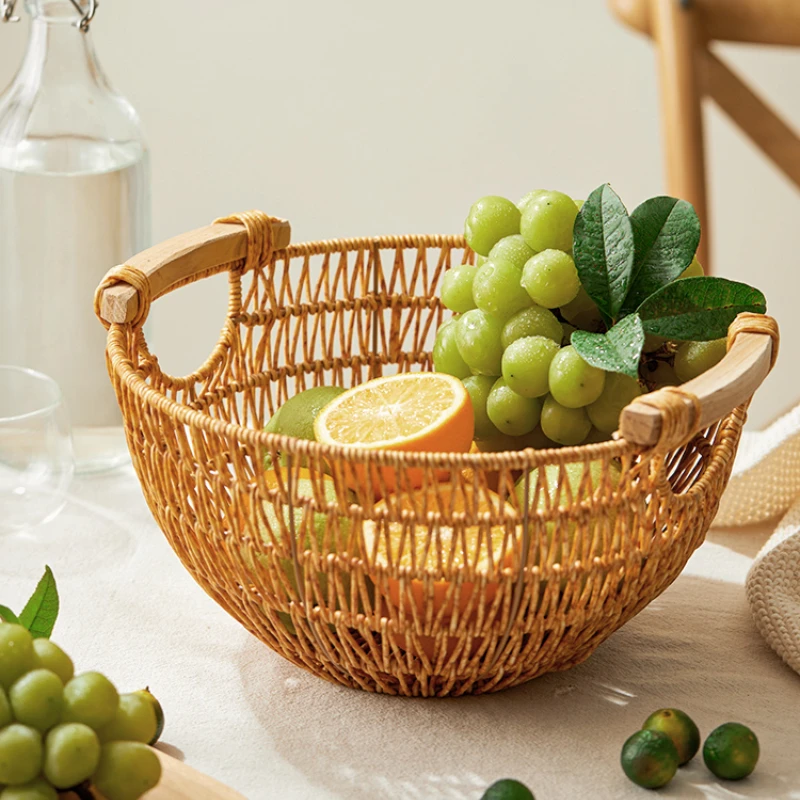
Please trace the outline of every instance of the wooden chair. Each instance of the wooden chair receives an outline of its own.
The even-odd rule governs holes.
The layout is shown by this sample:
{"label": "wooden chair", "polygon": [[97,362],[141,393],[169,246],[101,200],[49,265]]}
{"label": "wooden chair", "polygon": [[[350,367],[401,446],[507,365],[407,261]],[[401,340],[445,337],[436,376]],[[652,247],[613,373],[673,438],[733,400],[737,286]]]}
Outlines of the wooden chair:
{"label": "wooden chair", "polygon": [[608,0],[612,11],[627,25],[651,37],[656,44],[660,81],[668,193],[694,203],[704,230],[698,256],[709,272],[709,233],[703,125],[701,104],[703,97],[710,97],[795,184],[800,188],[800,138],[788,124],[712,51],[711,46],[714,40],[790,46],[800,46],[800,0]]}

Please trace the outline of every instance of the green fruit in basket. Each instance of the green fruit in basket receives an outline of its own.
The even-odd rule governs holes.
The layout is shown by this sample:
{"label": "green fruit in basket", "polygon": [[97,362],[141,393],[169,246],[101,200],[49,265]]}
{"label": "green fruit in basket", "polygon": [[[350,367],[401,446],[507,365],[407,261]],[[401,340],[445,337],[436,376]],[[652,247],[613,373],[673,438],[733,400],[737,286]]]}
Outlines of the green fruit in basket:
{"label": "green fruit in basket", "polygon": [[0,791],[0,800],[58,800],[58,794],[55,788],[43,778],[37,778],[32,781],[14,786],[9,786]]}
{"label": "green fruit in basket", "polygon": [[474,309],[465,313],[458,318],[456,325],[456,339],[459,352],[472,371],[477,374],[496,376],[500,374],[503,351],[501,340],[503,325],[501,321],[478,309]]}
{"label": "green fruit in basket", "polygon": [[495,244],[489,254],[489,259],[495,263],[508,263],[517,268],[520,273],[529,258],[534,255],[534,251],[526,244],[523,238],[520,234],[515,234],[510,236],[505,237]]}
{"label": "green fruit in basket", "polygon": [[473,251],[481,255],[487,256],[496,243],[503,238],[520,232],[520,212],[516,205],[506,198],[495,196],[486,196],[475,202],[471,207],[465,222],[465,236],[467,243]]}
{"label": "green fruit in basket", "polygon": [[0,686],[7,689],[20,677],[33,667],[34,661],[33,639],[30,633],[21,625],[9,623],[0,623]]}
{"label": "green fruit in basket", "polygon": [[86,672],[76,676],[64,686],[63,722],[81,723],[96,730],[111,722],[116,712],[119,701],[119,695],[113,684],[103,675],[97,672]]}
{"label": "green fruit in basket", "polygon": [[111,741],[135,741],[150,745],[155,741],[158,724],[154,703],[140,692],[120,695],[118,708],[112,721],[98,730],[97,735],[100,742],[105,743]]}
{"label": "green fruit in basket", "polygon": [[645,721],[642,729],[659,731],[670,737],[678,753],[680,766],[689,762],[699,750],[700,744],[700,735],[698,727],[686,713],[678,709],[667,708],[654,711]]}
{"label": "green fruit in basket", "polygon": [[637,397],[642,394],[642,389],[638,381],[626,375],[619,373],[606,373],[603,390],[599,398],[587,406],[586,410],[595,429],[604,434],[610,434],[617,430],[621,411],[625,407]]}
{"label": "green fruit in basket", "polygon": [[581,210],[583,206],[585,201],[579,199],[575,199],[574,202],[579,212]]}
{"label": "green fruit in basket", "polygon": [[596,444],[610,441],[612,438],[611,434],[603,432],[595,427],[592,427],[591,431],[582,443],[586,445],[591,444]]}
{"label": "green fruit in basket", "polygon": [[760,750],[758,739],[752,730],[743,724],[730,722],[719,726],[710,733],[703,747],[703,758],[707,767],[715,776],[727,780],[740,780],[751,774],[755,768],[759,758]]}
{"label": "green fruit in basket", "polygon": [[544,336],[560,345],[563,335],[563,329],[561,324],[551,311],[540,306],[534,305],[520,311],[509,319],[504,325],[501,336],[501,343],[504,348],[508,348],[511,344],[519,339],[530,336]]}
{"label": "green fruit in basket", "polygon": [[536,252],[553,249],[571,252],[573,243],[573,229],[578,210],[572,198],[560,192],[554,191],[544,191],[532,198],[527,204],[519,224],[520,231],[526,243]]}
{"label": "green fruit in basket", "polygon": [[162,706],[156,697],[150,691],[148,687],[133,694],[138,695],[149,702],[152,706],[156,717],[156,729],[151,739],[147,744],[154,745],[161,737],[164,730],[165,718]]}
{"label": "green fruit in basket", "polygon": [[519,339],[510,344],[503,354],[501,363],[502,375],[509,387],[524,397],[536,398],[547,394],[549,387],[548,375],[551,362],[559,350],[559,345],[551,339],[543,336],[532,336]]}
{"label": "green fruit in basket", "polygon": [[343,387],[333,386],[319,386],[302,391],[285,401],[269,420],[264,430],[270,433],[314,441],[314,421],[322,408],[345,391]]}
{"label": "green fruit in basket", "polygon": [[461,379],[471,376],[471,370],[459,353],[456,341],[456,319],[451,319],[442,324],[437,332],[432,355],[434,368],[436,372],[449,374]]}
{"label": "green fruit in basket", "polygon": [[9,700],[5,690],[0,686],[0,730],[13,721],[13,716]]}
{"label": "green fruit in basket", "polygon": [[492,784],[485,792],[482,796],[480,800],[535,800],[533,793],[522,783],[513,779],[502,779]]}
{"label": "green fruit in basket", "polygon": [[697,377],[713,367],[723,359],[727,351],[727,342],[725,338],[709,341],[685,342],[680,345],[675,355],[674,362],[674,370],[679,380],[684,383]]}
{"label": "green fruit in basket", "polygon": [[51,784],[59,789],[66,789],[77,785],[90,778],[97,768],[100,757],[100,743],[96,734],[90,727],[79,723],[66,723],[53,728],[47,735],[45,742],[44,775]]}
{"label": "green fruit in basket", "polygon": [[449,309],[456,313],[463,313],[476,307],[473,296],[473,283],[478,267],[470,264],[463,264],[445,271],[440,290],[441,302]]}
{"label": "green fruit in basket", "polygon": [[570,409],[559,404],[552,396],[548,395],[544,400],[541,416],[541,426],[544,433],[548,438],[560,444],[573,446],[583,443],[591,431],[592,425],[585,408]]}
{"label": "green fruit in basket", "polygon": [[462,380],[472,403],[474,418],[474,439],[484,439],[499,435],[499,431],[488,416],[487,409],[488,398],[496,380],[494,376],[475,375]]}
{"label": "green fruit in basket", "polygon": [[[560,507],[567,505],[569,496],[574,498],[583,491],[594,492],[604,480],[604,460],[596,459],[589,462],[588,473],[588,482],[583,462],[568,462],[563,465],[563,475],[559,464],[548,464],[543,467],[546,493],[541,492],[538,501],[537,510],[544,510],[558,499]],[[622,469],[614,460],[608,462],[607,479],[610,486],[615,489],[619,484]],[[524,476],[519,478],[516,484],[516,494],[521,505],[526,504]],[[529,484],[530,499],[533,498],[541,468],[531,470]],[[569,487],[569,493],[562,484],[565,477]]]}
{"label": "green fruit in basket", "polygon": [[160,780],[162,771],[161,764],[154,750],[143,744],[136,742],[113,742],[102,745],[99,764],[92,778],[92,782],[97,791],[107,800],[136,800],[156,786]]}
{"label": "green fruit in basket", "polygon": [[27,673],[16,681],[10,689],[8,694],[15,720],[20,723],[36,729],[43,733],[50,729],[60,721],[63,703],[63,685],[60,678],[52,671],[44,669],[36,669]]}
{"label": "green fruit in basket", "polygon": [[678,753],[670,737],[659,731],[641,729],[628,738],[623,746],[621,754],[621,764],[624,772],[631,781],[644,788],[653,789],[662,787],[671,781],[677,770],[679,762]]}
{"label": "green fruit in basket", "polygon": [[548,190],[540,189],[529,191],[523,198],[518,201],[517,206],[522,215],[527,207],[534,199],[543,194],[546,194]]}
{"label": "green fruit in basket", "polygon": [[560,313],[567,322],[580,329],[595,332],[603,330],[604,326],[602,315],[599,309],[582,286],[573,300],[560,308]]}
{"label": "green fruit in basket", "polygon": [[561,322],[562,333],[562,337],[561,342],[562,346],[566,346],[570,344],[571,340],[572,333],[578,329],[573,325],[566,322]]}
{"label": "green fruit in basket", "polygon": [[573,346],[569,345],[563,348],[555,355],[550,364],[548,377],[551,396],[560,404],[568,408],[580,408],[596,401],[602,394],[606,378],[606,372],[589,364],[581,357]]}
{"label": "green fruit in basket", "polygon": [[520,284],[521,270],[508,261],[496,262],[490,259],[477,271],[473,286],[473,294],[477,308],[503,321],[523,309],[530,306],[534,303]]}
{"label": "green fruit in basket", "polygon": [[34,661],[36,667],[50,670],[58,676],[64,685],[74,677],[74,665],[69,656],[59,647],[48,639],[44,638],[38,638],[33,641]]}
{"label": "green fruit in basket", "polygon": [[705,274],[704,269],[695,254],[695,256],[690,264],[678,278],[681,279],[692,277],[703,277]]}
{"label": "green fruit in basket", "polygon": [[574,300],[581,286],[575,263],[569,254],[561,250],[550,249],[538,253],[531,257],[525,265],[521,277],[521,284],[533,302],[546,308],[554,308],[564,306]]}
{"label": "green fruit in basket", "polygon": [[511,389],[502,377],[497,380],[492,389],[487,400],[487,413],[489,418],[498,430],[505,434],[512,436],[521,436],[531,432],[538,425],[541,412],[541,401],[536,398],[523,397]]}
{"label": "green fruit in basket", "polygon": [[0,785],[7,784],[13,785],[26,783],[35,779],[41,772],[43,760],[43,750],[41,734],[35,729],[16,723],[0,729]]}

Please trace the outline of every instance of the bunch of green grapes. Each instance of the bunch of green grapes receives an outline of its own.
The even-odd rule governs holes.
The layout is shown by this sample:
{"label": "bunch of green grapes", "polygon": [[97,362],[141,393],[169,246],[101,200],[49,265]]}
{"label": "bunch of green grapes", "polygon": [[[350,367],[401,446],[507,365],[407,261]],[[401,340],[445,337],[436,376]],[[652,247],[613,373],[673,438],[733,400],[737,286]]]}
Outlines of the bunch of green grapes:
{"label": "bunch of green grapes", "polygon": [[161,774],[161,763],[149,745],[157,740],[163,721],[160,706],[148,691],[120,695],[112,683],[100,673],[90,672],[75,675],[72,661],[62,649],[47,639],[33,639],[29,631],[20,625],[0,622],[0,800],[56,800],[58,792],[90,784],[107,800],[135,800],[158,784]]}
{"label": "bunch of green grapes", "polygon": [[[439,327],[433,353],[434,369],[459,377],[469,392],[475,413],[475,440],[489,449],[513,449],[570,445],[607,440],[617,428],[622,409],[645,390],[688,380],[713,365],[724,355],[724,342],[690,342],[678,347],[649,336],[640,380],[594,367],[583,360],[569,341],[573,330],[603,331],[605,325],[599,309],[582,287],[572,255],[573,227],[582,203],[558,191],[536,190],[526,195],[517,205],[500,196],[487,196],[474,203],[465,222],[465,239],[478,257],[479,265],[463,264],[447,271],[441,284],[441,302],[456,315]],[[696,258],[681,278],[704,273]]]}

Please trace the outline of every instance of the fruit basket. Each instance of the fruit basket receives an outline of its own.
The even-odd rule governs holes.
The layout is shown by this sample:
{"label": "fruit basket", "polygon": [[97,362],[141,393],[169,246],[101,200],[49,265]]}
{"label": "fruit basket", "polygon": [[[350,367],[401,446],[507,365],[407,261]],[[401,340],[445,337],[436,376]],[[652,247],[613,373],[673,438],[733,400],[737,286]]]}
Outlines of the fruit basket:
{"label": "fruit basket", "polygon": [[[740,314],[729,331],[729,352],[717,366],[681,387],[645,394],[622,412],[619,438],[602,443],[555,449],[473,453],[422,453],[334,446],[265,432],[265,423],[284,400],[313,385],[353,386],[375,377],[432,369],[430,342],[445,313],[436,293],[446,269],[475,258],[461,236],[393,236],[291,244],[289,223],[251,211],[167,241],[111,271],[98,289],[95,308],[108,328],[107,358],[134,464],[151,511],[181,561],[205,591],[258,638],[289,661],[337,684],[396,695],[439,696],[496,691],[582,662],[610,635],[670,585],[706,534],[729,476],[750,398],[769,370],[777,348],[777,329],[768,317]],[[185,284],[227,271],[230,303],[217,346],[195,373],[181,377],[166,374],[146,345],[142,327],[153,300]]]}

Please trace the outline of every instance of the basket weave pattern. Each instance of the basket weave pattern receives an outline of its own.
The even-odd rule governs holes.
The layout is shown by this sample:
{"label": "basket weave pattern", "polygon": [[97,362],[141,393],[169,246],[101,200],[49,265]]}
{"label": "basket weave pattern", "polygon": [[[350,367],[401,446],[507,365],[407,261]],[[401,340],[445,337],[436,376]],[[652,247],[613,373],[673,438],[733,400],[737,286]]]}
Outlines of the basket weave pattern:
{"label": "basket weave pattern", "polygon": [[[195,373],[179,378],[165,374],[148,350],[139,324],[110,326],[108,345],[109,369],[123,413],[128,443],[149,507],[179,558],[205,591],[264,643],[297,665],[338,684],[391,694],[437,696],[496,691],[584,661],[598,645],[672,583],[705,536],[728,479],[745,416],[744,406],[674,451],[643,450],[623,441],[555,450],[473,454],[418,454],[334,448],[262,433],[264,424],[285,399],[310,386],[334,384],[347,387],[381,375],[432,368],[429,345],[446,312],[436,298],[444,270],[472,257],[461,237],[409,236],[317,242],[289,246],[261,264],[229,263],[229,309],[218,345]],[[548,494],[544,468],[522,482],[529,501],[520,503],[513,488],[520,475],[549,463],[564,477],[554,497]],[[286,465],[271,483],[265,479],[264,458]],[[565,464],[579,464],[579,488],[566,479]],[[397,488],[387,498],[387,477]]]}

